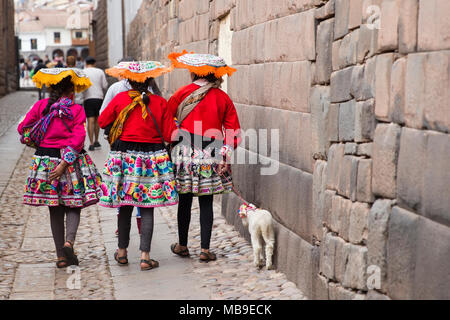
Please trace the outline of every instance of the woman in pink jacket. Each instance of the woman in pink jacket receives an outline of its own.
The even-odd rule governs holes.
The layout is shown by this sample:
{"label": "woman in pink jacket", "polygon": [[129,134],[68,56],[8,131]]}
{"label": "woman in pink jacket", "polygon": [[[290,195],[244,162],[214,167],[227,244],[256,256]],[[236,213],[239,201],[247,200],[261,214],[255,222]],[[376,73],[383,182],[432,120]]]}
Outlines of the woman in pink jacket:
{"label": "woman in pink jacket", "polygon": [[[50,98],[38,101],[32,108],[18,127],[19,134],[32,140],[38,148],[32,160],[30,171],[25,188],[24,203],[31,206],[49,206],[51,227],[58,257],[57,268],[64,268],[71,265],[78,265],[78,259],[74,252],[74,244],[80,220],[81,209],[99,202],[101,190],[101,177],[89,155],[83,149],[86,136],[86,117],[83,107],[73,103],[74,92],[81,92],[90,86],[90,81],[82,71],[70,69],[41,69],[33,79],[39,87],[45,84],[51,89]],[[64,230],[64,219],[66,215],[66,227]]]}

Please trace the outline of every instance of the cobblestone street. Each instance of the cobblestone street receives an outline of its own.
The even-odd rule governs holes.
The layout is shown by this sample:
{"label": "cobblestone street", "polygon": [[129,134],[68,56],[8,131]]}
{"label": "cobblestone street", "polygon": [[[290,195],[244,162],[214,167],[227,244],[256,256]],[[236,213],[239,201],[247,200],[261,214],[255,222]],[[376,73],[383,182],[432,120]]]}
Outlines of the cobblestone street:
{"label": "cobblestone street", "polygon": [[[17,121],[36,97],[34,93],[20,92],[14,95],[15,99],[28,107],[23,109],[15,108],[13,115],[8,115],[7,129],[0,138],[1,146],[14,146],[14,150],[7,154],[2,148],[2,160],[5,168],[9,166],[14,169],[4,181],[5,188],[0,198],[0,293],[0,299],[20,300],[25,299],[54,299],[58,300],[77,299],[180,299],[192,300],[203,299],[225,300],[248,299],[306,299],[301,291],[281,273],[275,271],[257,270],[252,265],[252,246],[231,227],[220,214],[221,210],[220,198],[215,201],[215,220],[211,246],[218,256],[218,261],[207,264],[198,262],[200,232],[198,206],[195,200],[190,233],[189,247],[192,255],[190,259],[181,259],[170,252],[170,244],[177,241],[176,207],[165,208],[156,210],[156,226],[151,256],[160,262],[160,268],[149,272],[140,272],[139,267],[138,237],[136,225],[133,221],[132,240],[129,250],[130,266],[120,268],[112,258],[117,245],[117,239],[114,233],[116,226],[116,211],[94,206],[82,211],[82,218],[77,237],[76,250],[80,259],[80,269],[56,270],[54,247],[47,208],[35,208],[22,205],[22,192],[33,150],[20,145],[15,133]],[[99,169],[103,164],[108,150],[104,149],[91,153]],[[0,110],[11,110],[5,107],[5,101],[12,101],[8,96],[0,100]],[[78,273],[80,281],[79,285],[71,279],[76,279]]]}

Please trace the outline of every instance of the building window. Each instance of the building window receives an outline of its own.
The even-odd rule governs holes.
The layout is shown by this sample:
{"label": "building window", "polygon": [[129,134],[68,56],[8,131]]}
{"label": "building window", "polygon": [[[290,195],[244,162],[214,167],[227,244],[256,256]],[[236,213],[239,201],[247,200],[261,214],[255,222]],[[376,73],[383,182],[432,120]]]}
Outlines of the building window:
{"label": "building window", "polygon": [[57,44],[61,43],[61,33],[59,32],[55,32],[54,35],[54,43],[59,43]]}
{"label": "building window", "polygon": [[37,40],[38,39],[31,39],[31,50],[36,50],[38,49]]}
{"label": "building window", "polygon": [[82,39],[83,37],[83,32],[79,31],[78,30],[75,34],[76,38],[78,39]]}
{"label": "building window", "polygon": [[22,39],[20,39],[19,38],[18,43],[19,50],[22,50]]}

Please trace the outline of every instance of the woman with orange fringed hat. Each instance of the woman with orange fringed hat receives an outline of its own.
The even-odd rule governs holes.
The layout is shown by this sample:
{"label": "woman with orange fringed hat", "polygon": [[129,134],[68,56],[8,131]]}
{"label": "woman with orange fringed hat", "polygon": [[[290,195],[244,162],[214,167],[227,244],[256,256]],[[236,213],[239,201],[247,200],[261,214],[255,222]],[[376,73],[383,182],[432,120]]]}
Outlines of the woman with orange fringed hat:
{"label": "woman with orange fringed hat", "polygon": [[160,263],[150,258],[150,253],[154,223],[154,208],[178,204],[178,195],[176,191],[172,164],[164,143],[171,141],[172,132],[176,129],[175,123],[172,116],[167,113],[167,100],[148,91],[151,80],[172,70],[155,61],[141,61],[139,62],[123,62],[105,72],[111,76],[128,80],[131,90],[117,94],[98,118],[100,127],[105,128],[113,123],[109,136],[111,150],[104,169],[104,182],[102,186],[103,195],[100,200],[100,205],[109,208],[119,208],[118,223],[118,249],[114,256],[119,265],[128,265],[127,251],[130,239],[131,218],[134,206],[140,208],[142,221],[140,246],[141,256],[140,265],[142,271],[150,270],[158,267]]}
{"label": "woman with orange fringed hat", "polygon": [[200,262],[207,262],[217,260],[216,254],[210,251],[210,242],[213,224],[213,203],[214,195],[232,192],[231,170],[230,166],[232,152],[240,142],[240,124],[234,104],[226,93],[220,89],[225,74],[232,75],[236,70],[228,66],[222,58],[213,55],[188,53],[184,51],[183,53],[172,53],[168,56],[174,67],[188,69],[191,73],[192,83],[179,89],[170,99],[168,104],[169,112],[175,117],[178,126],[177,143],[172,152],[173,160],[176,167],[176,180],[179,196],[178,219],[179,243],[171,245],[172,252],[182,257],[190,256],[187,246],[192,203],[194,197],[198,197],[200,207],[201,245]]}

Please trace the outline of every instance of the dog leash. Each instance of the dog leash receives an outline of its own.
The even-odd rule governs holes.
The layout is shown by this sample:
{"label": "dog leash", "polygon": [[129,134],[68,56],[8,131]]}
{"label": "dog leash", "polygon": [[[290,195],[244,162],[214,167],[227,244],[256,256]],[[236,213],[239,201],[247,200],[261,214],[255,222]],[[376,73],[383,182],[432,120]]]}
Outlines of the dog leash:
{"label": "dog leash", "polygon": [[[220,173],[216,171],[217,174],[223,178],[230,184],[233,191],[238,197],[245,205],[250,206],[250,205],[243,197],[240,193],[235,187],[233,183],[223,174]],[[203,150],[199,150],[193,143],[190,143],[193,150],[195,150],[200,153],[203,153]],[[180,129],[179,125],[178,128]]]}
{"label": "dog leash", "polygon": [[248,206],[250,205],[242,196],[239,192],[234,186],[234,184],[223,174],[219,174],[221,173],[215,172],[220,176],[224,178],[229,184],[230,182],[233,191],[244,204]]}

